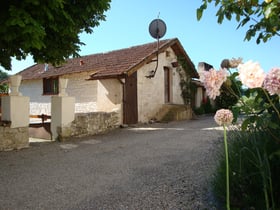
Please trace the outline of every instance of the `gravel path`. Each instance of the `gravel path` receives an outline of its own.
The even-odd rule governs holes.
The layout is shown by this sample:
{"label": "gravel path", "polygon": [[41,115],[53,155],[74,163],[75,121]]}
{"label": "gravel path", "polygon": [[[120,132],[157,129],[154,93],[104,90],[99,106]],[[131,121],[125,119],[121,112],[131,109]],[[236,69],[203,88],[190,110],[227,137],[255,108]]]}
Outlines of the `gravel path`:
{"label": "gravel path", "polygon": [[199,209],[215,209],[209,186],[209,182],[215,163],[215,152],[217,145],[221,145],[222,139],[222,129],[217,127],[212,117],[203,117],[195,120],[176,122],[162,124],[158,123],[115,130],[106,134],[67,142],[41,143],[32,144],[28,149],[0,153],[0,209],[68,209],[72,210],[83,209],[188,209],[192,210]]}

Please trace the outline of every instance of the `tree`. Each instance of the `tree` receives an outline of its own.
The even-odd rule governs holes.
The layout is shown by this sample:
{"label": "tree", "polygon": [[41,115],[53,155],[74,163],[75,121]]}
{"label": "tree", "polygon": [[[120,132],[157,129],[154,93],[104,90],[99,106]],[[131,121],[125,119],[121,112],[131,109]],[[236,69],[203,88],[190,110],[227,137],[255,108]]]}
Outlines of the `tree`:
{"label": "tree", "polygon": [[[7,93],[8,93],[8,84],[2,84],[0,83],[0,90],[0,94]],[[9,76],[7,73],[0,70],[0,82],[2,81],[3,80],[7,79]]]}
{"label": "tree", "polygon": [[0,70],[0,81],[1,81],[8,78],[9,76],[7,73]]}
{"label": "tree", "polygon": [[102,14],[110,8],[110,0],[47,0],[11,0],[1,5],[0,14],[0,65],[6,69],[11,71],[11,58],[14,57],[19,60],[25,59],[27,55],[31,55],[36,63],[44,62],[56,65],[62,62],[70,56],[77,57],[80,50],[80,46],[85,44],[80,41],[79,36],[80,32],[92,33],[94,27],[98,26],[100,21],[104,21],[106,16]]}
{"label": "tree", "polygon": [[216,14],[217,18],[217,22],[220,24],[225,20],[223,19],[231,20],[234,15],[236,20],[240,24],[236,27],[239,28],[249,24],[249,28],[247,31],[244,40],[250,41],[252,37],[258,36],[257,37],[256,41],[258,45],[261,41],[265,42],[274,36],[280,36],[279,30],[280,30],[280,0],[267,0],[263,1],[257,0],[230,0],[226,1],[222,0],[202,0],[202,4],[197,10],[197,19],[200,20],[203,14],[203,11],[207,9],[208,3],[215,2],[215,6],[220,6]]}

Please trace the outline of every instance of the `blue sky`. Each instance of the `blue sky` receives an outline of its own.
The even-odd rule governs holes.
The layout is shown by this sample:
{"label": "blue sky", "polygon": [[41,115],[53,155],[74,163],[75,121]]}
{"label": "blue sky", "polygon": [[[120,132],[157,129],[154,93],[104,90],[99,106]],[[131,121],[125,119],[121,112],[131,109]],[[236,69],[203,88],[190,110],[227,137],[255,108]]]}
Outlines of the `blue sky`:
{"label": "blue sky", "polygon": [[[215,15],[217,10],[214,6],[208,7],[199,23],[196,18],[196,10],[201,4],[200,0],[191,1],[181,0],[164,1],[160,0],[112,0],[111,9],[105,13],[107,17],[105,22],[101,22],[92,34],[81,34],[80,38],[86,45],[81,47],[80,55],[84,55],[110,51],[114,50],[147,43],[155,41],[149,34],[148,27],[151,21],[159,16],[167,25],[167,31],[165,36],[161,39],[178,38],[196,67],[199,61],[208,62],[218,69],[223,58],[242,57],[244,61],[251,60],[259,62],[264,70],[267,71],[273,67],[279,66],[280,56],[279,49],[280,37],[275,37],[266,43],[256,44],[254,39],[249,42],[243,40],[247,29],[246,27],[236,30],[238,24],[233,19],[231,22],[226,20],[222,25],[218,24]],[[34,64],[31,57],[24,61],[13,61],[12,66],[12,72],[7,73],[12,74]]]}

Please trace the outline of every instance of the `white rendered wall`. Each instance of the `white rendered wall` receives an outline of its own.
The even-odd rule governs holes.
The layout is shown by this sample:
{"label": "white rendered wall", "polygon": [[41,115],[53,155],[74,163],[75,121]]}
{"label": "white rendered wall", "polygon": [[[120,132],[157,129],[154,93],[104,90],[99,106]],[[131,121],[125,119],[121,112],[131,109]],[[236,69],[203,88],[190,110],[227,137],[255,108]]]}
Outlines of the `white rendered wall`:
{"label": "white rendered wall", "polygon": [[137,81],[138,79],[138,122],[146,122],[153,118],[161,108],[164,103],[165,105],[164,90],[164,66],[168,67],[171,72],[171,94],[170,92],[171,99],[170,103],[177,104],[183,104],[183,100],[181,96],[181,90],[179,82],[180,82],[180,78],[176,69],[172,67],[171,63],[176,60],[176,56],[171,48],[167,48],[168,53],[164,52],[159,55],[159,62],[157,71],[154,78],[149,79],[144,76],[149,75],[149,71],[154,70],[156,63],[152,62],[143,66],[138,72]]}
{"label": "white rendered wall", "polygon": [[41,80],[23,80],[19,89],[23,96],[28,96],[30,99],[30,114],[35,115],[45,114],[50,115],[51,113],[51,104],[50,106],[51,101],[51,97],[49,96],[45,96],[41,93],[43,93],[43,81]]}
{"label": "white rendered wall", "polygon": [[11,128],[26,127],[28,127],[29,123],[29,97],[23,96],[3,96],[2,99],[2,108],[3,106],[2,120],[12,121],[11,122]]}
{"label": "white rendered wall", "polygon": [[75,111],[75,99],[74,97],[64,96],[53,96],[52,98],[51,96],[52,110],[51,109],[52,117],[51,127],[52,135],[52,140],[56,140],[58,136],[58,128],[61,129],[66,126],[70,124],[75,118],[74,109]]}
{"label": "white rendered wall", "polygon": [[203,91],[202,87],[198,87],[196,92],[195,101],[195,107],[198,108],[201,106],[203,98]]}
{"label": "white rendered wall", "polygon": [[[68,78],[68,85],[66,89],[67,96],[75,97],[75,113],[84,113],[100,111],[109,112],[115,111],[120,113],[120,116],[122,116],[122,84],[116,79],[111,79],[99,81],[100,80],[88,80],[90,73],[81,73],[77,74],[69,75],[64,75],[63,78]],[[30,113],[35,115],[44,114],[51,115],[51,95],[43,95],[43,84],[42,79],[39,80],[30,80],[22,81],[22,85],[20,87],[20,92],[25,96],[30,97]]]}
{"label": "white rendered wall", "polygon": [[68,85],[66,91],[69,97],[70,96],[75,97],[75,113],[84,113],[97,111],[97,81],[95,80],[85,80],[89,78],[90,74],[91,73],[78,73],[80,74],[75,74],[64,76],[62,77],[70,79],[68,81]]}
{"label": "white rendered wall", "polygon": [[98,80],[97,82],[98,86],[97,103],[97,111],[106,112],[111,112],[113,111],[118,113],[120,119],[119,123],[122,123],[123,111],[122,105],[123,101],[123,96],[122,98],[123,92],[123,87],[120,81],[116,79],[108,79],[104,80]]}
{"label": "white rendered wall", "polygon": [[97,111],[109,111],[107,110],[115,111],[119,111],[121,107],[122,101],[122,84],[116,79],[109,79],[105,80],[99,80],[98,82]]}
{"label": "white rendered wall", "polygon": [[[78,73],[80,74],[66,75],[62,78],[68,78],[68,85],[66,89],[66,93],[70,96],[74,96],[76,101],[75,106],[75,113],[82,113],[93,112],[97,110],[97,102],[96,104],[97,96],[97,81],[89,80],[85,80],[89,78],[90,73]],[[30,113],[35,115],[44,114],[51,115],[51,95],[43,95],[43,79],[37,80],[26,80],[22,81],[20,88],[22,95],[30,97]]]}

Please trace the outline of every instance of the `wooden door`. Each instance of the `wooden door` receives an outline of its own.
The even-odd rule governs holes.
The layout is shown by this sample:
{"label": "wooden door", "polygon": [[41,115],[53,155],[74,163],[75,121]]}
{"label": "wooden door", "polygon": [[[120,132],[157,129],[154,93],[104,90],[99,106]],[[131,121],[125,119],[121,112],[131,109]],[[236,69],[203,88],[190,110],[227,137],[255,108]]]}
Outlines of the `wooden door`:
{"label": "wooden door", "polygon": [[170,69],[168,67],[164,67],[164,88],[165,94],[164,92],[165,96],[164,94],[165,98],[165,103],[170,103],[171,101],[171,93],[170,95],[171,90],[170,73]]}
{"label": "wooden door", "polygon": [[124,105],[123,109],[124,116],[123,118],[124,124],[134,124],[138,123],[138,111],[137,92],[137,71],[130,76],[126,78],[124,86]]}

